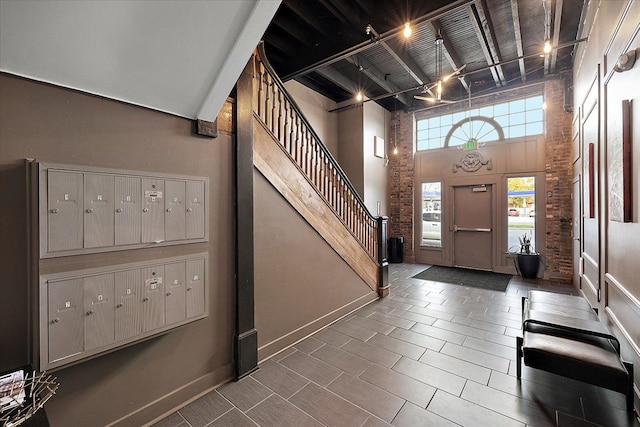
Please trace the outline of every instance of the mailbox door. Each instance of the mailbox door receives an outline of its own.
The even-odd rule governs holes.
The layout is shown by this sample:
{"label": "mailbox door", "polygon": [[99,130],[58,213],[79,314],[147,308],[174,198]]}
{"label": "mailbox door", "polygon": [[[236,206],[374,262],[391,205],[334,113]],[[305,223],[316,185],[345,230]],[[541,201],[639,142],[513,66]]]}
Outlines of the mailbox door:
{"label": "mailbox door", "polygon": [[141,178],[128,176],[115,176],[115,195],[114,199],[116,204],[115,209],[115,245],[121,245],[134,244],[141,243],[141,218],[142,214],[141,199]]}
{"label": "mailbox door", "polygon": [[85,346],[85,351],[91,349],[105,346],[114,342],[114,274],[103,274],[101,275],[84,277],[84,300],[85,334],[84,338]]}
{"label": "mailbox door", "polygon": [[186,261],[187,279],[187,286],[186,290],[187,300],[187,318],[198,316],[204,314],[205,310],[205,292],[204,288],[205,278],[205,266],[203,258],[198,260],[190,260]]}
{"label": "mailbox door", "polygon": [[205,208],[204,182],[200,181],[186,181],[186,188],[185,202],[186,206],[186,238],[190,239],[197,238],[204,238],[205,218],[204,208]]}
{"label": "mailbox door", "polygon": [[93,174],[87,173],[84,176],[84,247],[87,248],[114,246],[114,177],[111,175]]}
{"label": "mailbox door", "polygon": [[48,197],[47,204],[48,212],[47,216],[48,224],[48,250],[51,252],[75,249],[81,249],[83,245],[83,174],[74,172],[48,171]]}
{"label": "mailbox door", "polygon": [[48,310],[49,316],[48,320],[49,330],[48,338],[49,346],[49,363],[84,351],[83,279],[72,279],[48,283]]}
{"label": "mailbox door", "polygon": [[143,312],[143,332],[147,332],[158,328],[164,325],[164,314],[165,310],[164,297],[164,266],[160,265],[156,266],[142,268],[143,290],[142,306]]}
{"label": "mailbox door", "polygon": [[118,272],[114,273],[115,289],[115,340],[118,341],[126,339],[139,334],[142,332],[142,310],[141,303],[142,297],[141,274],[139,269]]}
{"label": "mailbox door", "polygon": [[164,229],[164,179],[142,178],[142,195],[143,199],[142,206],[142,240],[144,243],[159,242],[165,240]]}
{"label": "mailbox door", "polygon": [[165,240],[180,240],[185,238],[185,181],[171,180],[166,180],[165,183]]}
{"label": "mailbox door", "polygon": [[184,262],[165,264],[165,320],[167,325],[179,322],[186,318],[185,284],[186,274]]}

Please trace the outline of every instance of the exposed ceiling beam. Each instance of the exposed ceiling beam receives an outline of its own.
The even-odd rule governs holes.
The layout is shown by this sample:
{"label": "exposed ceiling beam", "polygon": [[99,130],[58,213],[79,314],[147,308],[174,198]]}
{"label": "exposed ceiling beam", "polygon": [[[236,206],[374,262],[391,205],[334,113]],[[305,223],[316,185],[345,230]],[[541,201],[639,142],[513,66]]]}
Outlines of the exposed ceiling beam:
{"label": "exposed ceiling beam", "polygon": [[490,71],[495,82],[496,86],[500,87],[500,80],[493,62],[491,55],[485,42],[485,39],[480,25],[476,17],[474,10],[471,5],[467,5],[466,8],[471,23],[475,31],[486,60],[488,65],[490,66]]}
{"label": "exposed ceiling beam", "polygon": [[[283,81],[285,81],[313,71],[321,67],[335,63],[347,57],[368,49],[375,43],[372,41],[368,40],[336,54],[323,60],[310,65],[283,77]],[[451,12],[476,1],[477,0],[456,0],[438,9],[412,20],[412,24],[417,26],[422,23],[436,18],[441,15]],[[401,28],[395,28],[380,35],[380,38],[376,41],[386,41],[398,37],[401,33]]]}
{"label": "exposed ceiling beam", "polygon": [[[400,90],[396,84],[367,59],[361,56],[355,55],[346,59],[349,62],[353,64],[370,79],[383,89],[390,93],[394,93]],[[411,105],[411,98],[407,95],[405,93],[398,95],[398,99],[407,106]]]}
{"label": "exposed ceiling beam", "polygon": [[[491,18],[488,11],[488,7],[485,0],[478,0],[475,4],[475,6],[484,37],[485,43],[490,55],[493,64],[500,64],[500,53],[497,41],[495,35],[495,31],[492,24]],[[497,65],[496,70],[500,83],[499,85],[506,85],[506,80],[501,65]]]}
{"label": "exposed ceiling beam", "polygon": [[308,25],[313,28],[321,34],[326,34],[328,29],[319,24],[319,20],[315,17],[309,17],[308,12],[303,9],[302,4],[305,2],[288,2],[287,7],[296,15],[301,19]]}
{"label": "exposed ceiling beam", "polygon": [[325,67],[319,68],[314,71],[323,77],[330,81],[331,81],[349,93],[355,95],[357,91],[357,83],[336,70],[331,66],[327,66]]}
{"label": "exposed ceiling beam", "polygon": [[319,0],[321,4],[322,4],[335,15],[336,15],[335,9],[343,18],[337,17],[340,19],[348,26],[354,26],[357,22],[354,23],[352,18],[361,16],[362,12],[356,8],[352,7],[352,3],[349,1],[339,1]]}
{"label": "exposed ceiling beam", "polygon": [[[553,33],[554,31],[553,37],[552,46],[557,46],[559,42],[560,32],[562,13],[563,4],[563,0],[556,0]],[[553,49],[551,56],[550,69],[550,73],[554,73],[556,70],[557,57],[558,49]]]}
{"label": "exposed ceiling beam", "polygon": [[[511,0],[511,9],[512,13],[516,46],[518,56],[520,57],[524,56],[521,31],[520,24],[519,12],[518,7],[518,0]],[[522,82],[526,82],[526,71],[524,59],[521,59],[518,61]]]}
{"label": "exposed ceiling beam", "polygon": [[[545,13],[544,20],[544,40],[550,40],[551,32],[552,9],[551,4],[551,0],[542,0]],[[550,55],[546,54],[544,58],[544,73],[546,76],[549,72],[550,59]]]}
{"label": "exposed ceiling beam", "polygon": [[[453,69],[455,70],[463,66],[463,64],[453,46],[448,36],[442,27],[441,22],[437,19],[435,19],[429,22],[428,21],[428,26],[434,35],[440,33],[443,42],[444,52],[443,52],[448,61]],[[468,93],[470,91],[469,86],[464,77],[458,79],[463,86]]]}
{"label": "exposed ceiling beam", "polygon": [[276,25],[277,27],[297,40],[308,40],[322,35],[322,33],[317,32],[313,31],[313,27],[299,25],[299,21],[292,19],[287,20],[283,18],[282,14],[277,14],[272,21],[272,24]]}
{"label": "exposed ceiling beam", "polygon": [[324,7],[337,19],[346,27],[352,27],[353,23],[347,18],[350,15],[344,15],[341,11],[337,9],[331,1],[325,0],[318,0],[319,3]]}

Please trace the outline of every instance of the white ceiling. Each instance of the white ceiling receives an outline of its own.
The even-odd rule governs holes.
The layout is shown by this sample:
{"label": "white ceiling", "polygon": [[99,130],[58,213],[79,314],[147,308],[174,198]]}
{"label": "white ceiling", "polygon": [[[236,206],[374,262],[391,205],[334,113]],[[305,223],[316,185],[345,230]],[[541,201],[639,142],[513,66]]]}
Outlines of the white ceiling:
{"label": "white ceiling", "polygon": [[185,117],[213,121],[279,6],[281,0],[111,0],[57,1],[31,0],[0,0],[0,70],[5,72],[126,102]]}

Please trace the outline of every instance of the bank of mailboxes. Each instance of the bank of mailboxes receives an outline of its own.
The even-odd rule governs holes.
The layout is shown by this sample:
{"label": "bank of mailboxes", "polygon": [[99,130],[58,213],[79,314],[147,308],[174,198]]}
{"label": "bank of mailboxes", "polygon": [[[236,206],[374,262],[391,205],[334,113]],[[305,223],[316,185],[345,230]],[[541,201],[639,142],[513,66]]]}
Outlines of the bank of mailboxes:
{"label": "bank of mailboxes", "polygon": [[40,277],[39,301],[40,319],[40,369],[51,369],[101,353],[199,319],[208,315],[206,278],[207,272],[207,253],[199,254],[76,272],[70,272]]}
{"label": "bank of mailboxes", "polygon": [[41,230],[40,253],[42,258],[144,247],[151,245],[163,245],[207,241],[207,203],[208,177],[198,177],[147,176],[134,172],[113,172],[103,169],[75,169],[71,167],[51,167],[40,165],[40,226]]}

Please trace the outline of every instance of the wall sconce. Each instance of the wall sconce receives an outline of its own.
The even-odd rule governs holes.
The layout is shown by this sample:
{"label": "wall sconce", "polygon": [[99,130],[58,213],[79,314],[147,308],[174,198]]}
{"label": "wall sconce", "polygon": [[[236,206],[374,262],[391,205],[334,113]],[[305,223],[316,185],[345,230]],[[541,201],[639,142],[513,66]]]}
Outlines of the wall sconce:
{"label": "wall sconce", "polygon": [[548,38],[544,43],[543,50],[544,54],[548,54],[551,52],[552,48],[551,42]]}
{"label": "wall sconce", "polygon": [[634,49],[619,56],[617,63],[614,67],[614,71],[619,72],[623,72],[631,69],[634,65],[636,60],[637,54],[636,55],[637,49]]}
{"label": "wall sconce", "polygon": [[385,143],[384,139],[376,136],[374,136],[374,154],[376,157],[383,158],[385,157]]}

